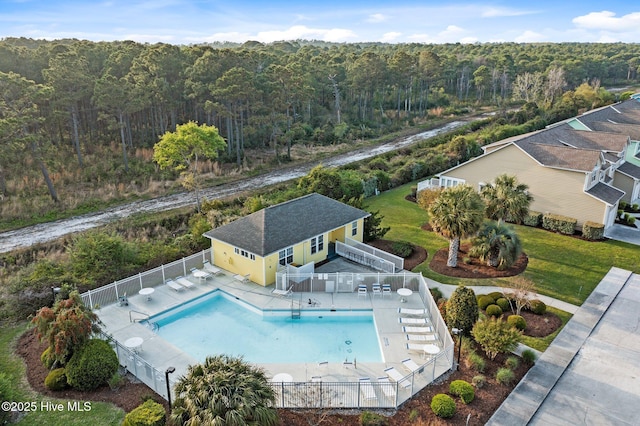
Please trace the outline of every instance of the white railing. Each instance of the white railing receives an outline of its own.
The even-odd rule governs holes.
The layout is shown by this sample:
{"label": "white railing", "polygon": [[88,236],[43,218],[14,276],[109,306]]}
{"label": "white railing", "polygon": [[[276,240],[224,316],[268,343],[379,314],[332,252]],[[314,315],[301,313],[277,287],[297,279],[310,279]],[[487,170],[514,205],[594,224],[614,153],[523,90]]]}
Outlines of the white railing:
{"label": "white railing", "polygon": [[390,273],[395,273],[395,264],[358,248],[350,246],[339,241],[336,241],[336,253],[344,258],[371,268],[377,270]]}
{"label": "white railing", "polygon": [[417,192],[419,192],[426,189],[434,188],[438,188],[440,187],[440,183],[439,178],[433,178],[427,179],[423,181],[418,182],[417,187]]}
{"label": "white railing", "polygon": [[201,268],[205,260],[211,261],[210,256],[210,250],[203,250],[203,251],[167,264],[115,282],[81,294],[82,299],[84,304],[92,309],[118,302],[119,298],[123,296],[137,294],[142,288],[153,287],[163,284],[169,278],[174,278],[180,276],[186,276],[192,267]]}
{"label": "white railing", "polygon": [[395,270],[390,272],[400,271],[404,269],[404,259],[400,257],[369,245],[347,237],[344,242],[348,245],[369,253],[372,255],[385,260],[394,264]]}
{"label": "white railing", "polygon": [[290,290],[294,292],[319,292],[338,293],[353,292],[357,290],[358,285],[363,284],[369,287],[374,283],[389,284],[392,291],[396,291],[400,288],[407,288],[417,292],[420,290],[420,282],[424,281],[422,275],[418,273],[405,272],[401,273],[348,273],[342,272],[328,273],[291,274],[284,272],[276,272],[276,288],[280,290]]}

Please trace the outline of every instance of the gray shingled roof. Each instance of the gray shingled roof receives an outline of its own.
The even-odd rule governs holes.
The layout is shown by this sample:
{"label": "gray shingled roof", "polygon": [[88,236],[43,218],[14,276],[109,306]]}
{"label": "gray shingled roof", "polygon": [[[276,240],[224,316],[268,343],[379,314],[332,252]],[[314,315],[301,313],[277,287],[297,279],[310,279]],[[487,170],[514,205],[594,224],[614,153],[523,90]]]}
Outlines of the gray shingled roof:
{"label": "gray shingled roof", "polygon": [[551,145],[542,143],[527,143],[520,141],[515,144],[544,166],[587,172],[592,171],[600,158],[601,152],[594,150],[579,149],[562,146]]}
{"label": "gray shingled roof", "polygon": [[603,201],[608,204],[614,205],[623,197],[625,193],[620,190],[605,184],[600,182],[585,192],[591,195],[598,199]]}
{"label": "gray shingled roof", "polygon": [[592,131],[601,132],[605,132],[618,133],[630,136],[631,139],[635,141],[640,141],[640,126],[632,124],[617,124],[609,122],[593,122],[590,127]]}
{"label": "gray shingled roof", "polygon": [[346,225],[354,221],[368,217],[369,213],[316,193],[271,206],[218,228],[208,231],[204,235],[209,238],[221,241],[263,257],[311,238],[318,235]]}
{"label": "gray shingled roof", "polygon": [[640,179],[640,167],[628,162],[625,162],[616,169],[616,170],[636,179]]}
{"label": "gray shingled roof", "polygon": [[636,100],[631,99],[626,101],[599,109],[587,112],[580,116],[575,117],[590,128],[591,128],[593,122],[606,122],[606,121],[623,124],[640,124],[640,103]]}

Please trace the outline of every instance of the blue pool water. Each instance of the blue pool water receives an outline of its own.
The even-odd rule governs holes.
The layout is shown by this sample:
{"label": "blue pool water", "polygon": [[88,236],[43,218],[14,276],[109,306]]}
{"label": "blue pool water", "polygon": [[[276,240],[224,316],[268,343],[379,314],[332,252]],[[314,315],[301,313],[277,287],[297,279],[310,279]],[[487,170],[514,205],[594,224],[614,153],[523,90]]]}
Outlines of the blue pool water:
{"label": "blue pool water", "polygon": [[150,318],[149,322],[154,323],[158,326],[156,334],[202,362],[209,355],[219,354],[242,355],[248,362],[265,363],[343,362],[355,359],[359,362],[382,362],[383,360],[371,311],[311,311],[304,312],[300,319],[292,319],[289,311],[270,311],[265,313],[221,291],[217,291],[199,300]]}

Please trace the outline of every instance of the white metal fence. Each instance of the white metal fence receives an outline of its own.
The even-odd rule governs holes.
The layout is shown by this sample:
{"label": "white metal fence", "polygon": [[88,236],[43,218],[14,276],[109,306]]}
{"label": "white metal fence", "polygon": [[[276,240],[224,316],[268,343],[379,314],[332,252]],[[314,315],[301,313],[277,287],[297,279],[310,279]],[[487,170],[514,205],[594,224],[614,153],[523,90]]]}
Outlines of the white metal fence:
{"label": "white metal fence", "polygon": [[421,282],[424,282],[422,275],[417,273],[406,272],[397,274],[389,273],[345,273],[341,272],[329,273],[291,274],[283,271],[276,273],[276,288],[280,290],[290,290],[294,292],[320,292],[337,293],[352,292],[356,291],[359,285],[367,285],[370,291],[372,283],[389,284],[392,291],[396,291],[400,288],[407,288],[413,291],[419,291]]}
{"label": "white metal fence", "polygon": [[191,268],[201,268],[205,260],[211,261],[209,249],[170,263],[115,282],[86,292],[81,295],[84,304],[92,309],[96,309],[117,302],[121,296],[132,295],[136,294],[143,288],[150,287],[154,287],[164,283],[166,279],[189,275],[188,274]]}
{"label": "white metal fence", "polygon": [[356,247],[345,244],[339,241],[336,241],[336,253],[344,258],[379,271],[391,273],[395,272],[396,268],[394,263]]}
{"label": "white metal fence", "polygon": [[347,237],[345,239],[345,243],[350,246],[359,249],[385,261],[390,262],[395,266],[395,270],[390,270],[386,269],[382,272],[393,272],[400,271],[404,269],[404,260],[403,258],[379,249],[369,245]]}
{"label": "white metal fence", "polygon": [[433,178],[427,179],[418,183],[417,186],[417,192],[419,192],[425,189],[434,188],[438,188],[440,187],[440,183],[439,178]]}

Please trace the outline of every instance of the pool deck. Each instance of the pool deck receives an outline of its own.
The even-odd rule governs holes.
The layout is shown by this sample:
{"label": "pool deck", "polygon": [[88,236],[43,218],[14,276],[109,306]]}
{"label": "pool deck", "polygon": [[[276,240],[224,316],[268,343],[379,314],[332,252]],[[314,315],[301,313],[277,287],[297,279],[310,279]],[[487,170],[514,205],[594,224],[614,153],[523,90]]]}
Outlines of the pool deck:
{"label": "pool deck", "polygon": [[[149,328],[138,321],[175,307],[218,289],[222,290],[264,310],[291,310],[292,299],[299,301],[313,300],[314,304],[301,303],[303,315],[314,310],[353,310],[372,309],[382,351],[384,362],[376,363],[331,363],[319,362],[294,364],[260,364],[270,377],[280,373],[286,373],[292,376],[294,382],[306,382],[317,376],[321,376],[324,382],[358,381],[362,377],[376,378],[385,376],[384,369],[393,366],[403,375],[411,373],[401,362],[410,357],[420,366],[428,361],[421,354],[407,351],[407,338],[398,319],[398,308],[426,308],[417,293],[407,297],[406,303],[401,303],[400,298],[395,292],[387,296],[374,295],[370,292],[365,296],[358,296],[357,292],[349,293],[295,293],[289,297],[272,294],[273,287],[263,287],[253,283],[242,283],[227,271],[212,278],[201,280],[191,275],[187,277],[195,286],[177,291],[166,285],[158,285],[149,299],[146,295],[137,294],[128,297],[128,306],[110,305],[102,307],[96,311],[103,325],[103,330],[121,343],[133,337],[141,337],[144,341],[137,349],[139,356],[160,371],[164,371],[171,366],[176,368],[173,378],[177,378],[186,373],[188,366],[200,362],[178,348],[159,337]],[[451,364],[444,358],[432,365],[435,378],[447,371]],[[416,386],[422,387],[429,383],[419,383],[423,375],[416,375]],[[242,337],[229,335],[229,339]]]}

